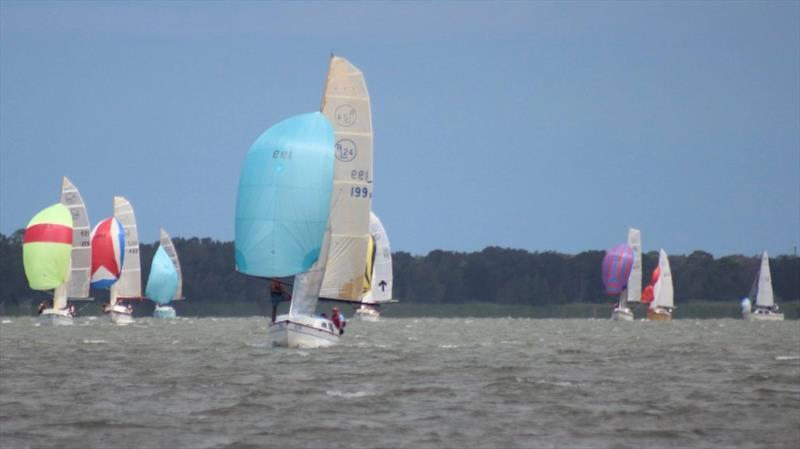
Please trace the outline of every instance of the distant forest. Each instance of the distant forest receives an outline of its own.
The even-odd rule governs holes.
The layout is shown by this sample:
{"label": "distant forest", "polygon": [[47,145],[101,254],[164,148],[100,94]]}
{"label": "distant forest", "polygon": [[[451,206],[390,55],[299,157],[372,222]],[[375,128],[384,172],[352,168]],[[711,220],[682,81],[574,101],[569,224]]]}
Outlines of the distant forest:
{"label": "distant forest", "polygon": [[[485,302],[501,304],[544,305],[575,303],[610,303],[616,301],[604,293],[599,269],[605,251],[593,250],[573,255],[550,252],[529,252],[525,250],[488,247],[479,252],[466,253],[436,250],[424,256],[415,256],[403,251],[393,253],[394,275],[394,297],[403,302],[423,304],[449,304],[467,302]],[[239,274],[234,269],[234,244],[205,238],[174,238],[174,243],[180,258],[184,279],[184,295],[190,302],[211,303],[261,302],[267,298],[267,281]],[[693,300],[738,301],[748,294],[757,272],[761,258],[732,255],[715,259],[711,254],[696,250],[690,255],[670,255],[676,303],[687,303]],[[22,265],[22,229],[9,236],[0,234],[0,306],[12,306],[42,299],[44,294],[29,289]],[[771,271],[775,296],[779,301],[800,300],[800,259],[796,256],[780,256],[770,259]],[[142,285],[144,289],[157,243],[141,245]],[[646,286],[659,258],[656,251],[643,254],[644,282]],[[104,292],[92,293],[102,300]]]}

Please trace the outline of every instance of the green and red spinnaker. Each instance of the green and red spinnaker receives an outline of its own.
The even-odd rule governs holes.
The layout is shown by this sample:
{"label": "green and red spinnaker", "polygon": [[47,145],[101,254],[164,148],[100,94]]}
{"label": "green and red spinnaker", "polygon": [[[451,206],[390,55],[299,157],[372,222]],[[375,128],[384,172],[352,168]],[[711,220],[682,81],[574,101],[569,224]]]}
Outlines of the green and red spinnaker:
{"label": "green and red spinnaker", "polygon": [[23,262],[25,271],[30,287],[35,290],[46,290],[53,289],[64,283],[70,271],[73,234],[73,221],[68,207],[58,203],[41,211],[33,217],[26,227],[23,239]]}

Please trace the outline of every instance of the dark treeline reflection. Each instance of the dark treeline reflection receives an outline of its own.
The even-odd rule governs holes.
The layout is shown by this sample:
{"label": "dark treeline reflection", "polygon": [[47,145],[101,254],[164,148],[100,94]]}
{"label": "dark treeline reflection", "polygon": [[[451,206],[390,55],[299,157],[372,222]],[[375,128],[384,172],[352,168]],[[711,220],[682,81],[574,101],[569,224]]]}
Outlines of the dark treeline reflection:
{"label": "dark treeline reflection", "polygon": [[[424,256],[414,256],[405,252],[394,252],[394,296],[404,302],[438,304],[469,302],[491,302],[501,304],[547,305],[583,302],[606,303],[613,300],[604,293],[599,271],[604,251],[592,250],[573,255],[550,252],[529,252],[524,250],[488,247],[479,252],[466,253],[436,250]],[[239,274],[234,269],[234,242],[222,242],[206,238],[173,238],[174,243],[179,254],[184,278],[184,296],[193,303],[259,303],[267,297],[267,281]],[[736,301],[747,295],[757,273],[761,256],[730,255],[716,259],[710,254],[700,250],[687,255],[670,255],[676,303],[686,303],[693,300]],[[40,299],[43,293],[30,290],[25,277],[22,262],[22,230],[8,236],[0,234],[0,305],[11,306]],[[800,299],[800,259],[796,256],[779,256],[770,259],[774,292],[779,301]],[[141,245],[142,285],[144,289],[157,242]],[[654,251],[643,255],[645,286],[658,260],[658,254]],[[108,297],[103,292],[92,292],[97,299]]]}

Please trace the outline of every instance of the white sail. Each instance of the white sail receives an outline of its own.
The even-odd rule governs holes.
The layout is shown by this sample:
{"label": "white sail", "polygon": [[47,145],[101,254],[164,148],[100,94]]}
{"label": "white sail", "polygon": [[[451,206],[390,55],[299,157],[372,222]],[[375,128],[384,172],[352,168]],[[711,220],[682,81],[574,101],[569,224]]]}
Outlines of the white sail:
{"label": "white sail", "polygon": [[668,257],[665,251],[661,248],[659,255],[659,277],[653,288],[654,298],[650,305],[651,310],[657,307],[668,308],[674,308],[673,296],[674,296],[671,272]]}
{"label": "white sail", "polygon": [[369,96],[363,74],[344,58],[332,56],[322,101],[321,111],[333,124],[336,142],[333,190],[329,224],[331,230],[329,254],[321,290],[320,297],[350,301],[359,301],[364,280],[364,256],[367,250],[369,234],[369,213],[371,209],[372,184],[373,142]]}
{"label": "white sail", "polygon": [[71,256],[71,271],[67,282],[66,297],[81,299],[89,298],[91,274],[91,229],[84,202],[78,190],[66,176],[62,181],[60,202],[69,209],[73,222],[73,240]]}
{"label": "white sail", "polygon": [[114,217],[123,225],[125,236],[125,250],[123,264],[119,279],[111,286],[111,305],[115,304],[117,298],[137,298],[141,297],[141,270],[138,235],[136,221],[133,209],[128,200],[123,197],[114,196]]}
{"label": "white sail", "polygon": [[769,260],[766,250],[762,255],[760,270],[759,270],[757,291],[755,301],[755,306],[769,308],[774,305],[773,288],[772,290],[771,274],[769,264]]}
{"label": "white sail", "polygon": [[631,248],[634,255],[634,260],[631,272],[628,278],[627,287],[625,294],[626,303],[636,303],[641,301],[642,281],[642,254],[641,235],[640,230],[631,227],[628,232],[628,244]]}
{"label": "white sail", "polygon": [[366,303],[380,303],[392,300],[393,277],[391,251],[388,236],[380,220],[372,211],[370,214],[370,232],[375,243],[375,253],[372,271],[371,288],[364,296],[362,301]]}
{"label": "white sail", "polygon": [[182,295],[182,272],[177,252],[170,237],[162,227],[160,230],[160,244],[172,261],[177,272],[178,283],[176,292],[172,300],[180,300],[184,299]]}
{"label": "white sail", "polygon": [[328,225],[324,234],[319,257],[309,270],[295,276],[290,307],[289,315],[301,315],[310,316],[314,315],[326,267],[331,239],[330,235],[330,226]]}

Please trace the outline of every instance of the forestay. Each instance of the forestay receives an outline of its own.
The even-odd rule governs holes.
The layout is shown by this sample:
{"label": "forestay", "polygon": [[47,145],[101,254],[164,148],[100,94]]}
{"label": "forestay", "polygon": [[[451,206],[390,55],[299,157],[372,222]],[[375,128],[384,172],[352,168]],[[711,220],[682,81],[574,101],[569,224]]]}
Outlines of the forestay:
{"label": "forestay", "polygon": [[373,138],[371,119],[370,101],[365,81],[361,71],[344,58],[332,56],[324,89],[321,111],[332,123],[335,133],[335,163],[330,217],[331,237],[330,250],[320,296],[326,298],[359,302],[364,280],[364,256],[367,251],[372,191]]}

